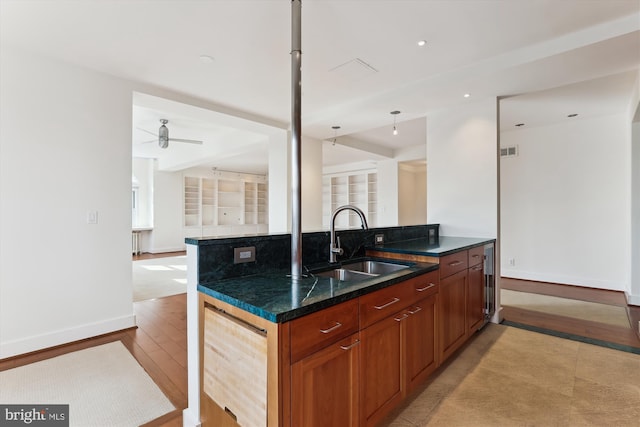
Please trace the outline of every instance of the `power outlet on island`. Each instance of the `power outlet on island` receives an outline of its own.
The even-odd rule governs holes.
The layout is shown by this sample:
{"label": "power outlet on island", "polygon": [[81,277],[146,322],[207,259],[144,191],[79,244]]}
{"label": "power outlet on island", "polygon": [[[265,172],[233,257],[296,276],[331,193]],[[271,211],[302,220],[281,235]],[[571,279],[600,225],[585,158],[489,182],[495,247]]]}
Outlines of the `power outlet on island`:
{"label": "power outlet on island", "polygon": [[250,247],[244,247],[234,248],[234,264],[242,263],[255,262],[255,245]]}
{"label": "power outlet on island", "polygon": [[375,237],[375,245],[379,245],[384,244],[384,235],[382,234],[376,234]]}

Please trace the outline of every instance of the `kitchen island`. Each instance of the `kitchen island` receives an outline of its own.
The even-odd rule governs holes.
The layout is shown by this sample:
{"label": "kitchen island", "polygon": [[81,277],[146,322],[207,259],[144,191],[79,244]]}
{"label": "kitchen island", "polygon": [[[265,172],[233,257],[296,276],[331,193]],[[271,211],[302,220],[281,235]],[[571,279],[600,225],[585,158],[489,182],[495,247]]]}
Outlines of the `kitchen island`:
{"label": "kitchen island", "polygon": [[[466,325],[469,281],[462,281],[462,308],[442,307],[441,259],[457,254],[464,254],[465,277],[468,278],[468,258],[494,239],[463,239],[454,241],[441,236],[439,243],[419,238],[379,245],[363,245],[356,258],[373,259],[406,267],[390,273],[354,281],[324,277],[321,273],[341,266],[316,262],[303,279],[291,280],[283,268],[215,280],[199,280],[210,276],[198,273],[198,251],[211,242],[199,240],[191,243],[188,249],[190,264],[196,267],[195,284],[189,288],[191,303],[195,302],[197,317],[196,325],[197,331],[197,354],[194,373],[193,341],[189,343],[189,407],[184,413],[208,425],[258,425],[279,426],[348,425],[357,426],[376,425],[456,349],[442,353],[442,336],[455,335],[443,330],[443,312],[464,318],[464,338],[456,348],[475,330]],[[352,263],[355,258],[346,258],[340,264]]]}

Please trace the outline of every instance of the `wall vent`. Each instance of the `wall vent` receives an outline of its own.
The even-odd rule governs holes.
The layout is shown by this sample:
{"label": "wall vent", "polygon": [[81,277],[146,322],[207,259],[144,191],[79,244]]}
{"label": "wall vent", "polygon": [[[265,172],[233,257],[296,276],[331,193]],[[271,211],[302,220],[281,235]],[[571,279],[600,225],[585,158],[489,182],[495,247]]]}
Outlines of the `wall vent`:
{"label": "wall vent", "polygon": [[518,147],[516,146],[511,146],[509,147],[504,147],[500,148],[500,156],[503,157],[513,157],[518,155]]}

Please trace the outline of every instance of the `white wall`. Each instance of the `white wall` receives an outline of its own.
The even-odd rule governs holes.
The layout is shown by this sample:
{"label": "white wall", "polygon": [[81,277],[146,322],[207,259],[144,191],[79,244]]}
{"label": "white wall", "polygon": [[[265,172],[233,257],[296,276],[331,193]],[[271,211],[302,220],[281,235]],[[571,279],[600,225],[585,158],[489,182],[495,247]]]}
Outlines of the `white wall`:
{"label": "white wall", "polygon": [[398,201],[399,205],[398,216],[398,225],[413,225],[424,224],[427,222],[426,181],[426,169],[408,166],[401,163],[398,169]]}
{"label": "white wall", "polygon": [[398,197],[399,181],[398,162],[395,160],[384,160],[377,163],[377,204],[378,208],[377,217],[377,226],[382,227],[397,226],[399,223],[399,202]]}
{"label": "white wall", "polygon": [[133,227],[149,227],[153,225],[153,183],[154,163],[153,159],[139,158],[133,158],[132,166],[133,168],[133,176],[137,179],[138,185],[138,195],[137,216],[131,220]]}
{"label": "white wall", "polygon": [[158,253],[185,250],[183,223],[183,174],[180,172],[173,172],[161,171],[157,169],[157,162],[155,162],[154,172],[153,207],[154,228],[150,235],[150,240],[149,251],[153,253]]}
{"label": "white wall", "polygon": [[[637,121],[632,125],[632,181],[631,186],[632,208],[632,214],[631,235],[632,239],[631,258],[631,278],[630,285],[627,297],[629,302],[640,306],[640,116]],[[638,110],[640,115],[640,105],[638,105]]]}
{"label": "white wall", "polygon": [[443,110],[427,115],[427,222],[441,224],[440,234],[445,236],[486,237],[495,238],[497,234],[497,108],[495,98],[467,103],[453,109]]}
{"label": "white wall", "polygon": [[321,141],[303,136],[302,143],[302,182],[302,232],[322,230],[322,146]]}
{"label": "white wall", "polygon": [[[501,190],[502,276],[618,290],[624,290],[629,282],[630,224],[630,176],[628,119],[623,115],[593,118],[575,119],[552,125],[501,132],[501,146],[518,145],[519,156],[501,159]],[[509,259],[514,259],[514,265],[510,266]]]}
{"label": "white wall", "polygon": [[269,233],[272,234],[290,232],[291,216],[290,164],[290,156],[289,143],[285,134],[284,137],[272,137],[269,141],[268,173],[269,189]]}
{"label": "white wall", "polygon": [[[101,74],[13,51],[3,46],[0,55],[0,236],[0,359],[128,327],[134,325],[131,282],[131,89],[126,82]],[[98,224],[87,224],[87,211],[98,211]]]}

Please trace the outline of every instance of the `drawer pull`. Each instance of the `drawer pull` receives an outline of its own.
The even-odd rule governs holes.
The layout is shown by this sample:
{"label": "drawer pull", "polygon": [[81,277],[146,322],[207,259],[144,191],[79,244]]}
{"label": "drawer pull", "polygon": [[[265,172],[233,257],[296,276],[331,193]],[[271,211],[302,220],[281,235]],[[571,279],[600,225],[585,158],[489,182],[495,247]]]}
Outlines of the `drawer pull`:
{"label": "drawer pull", "polygon": [[396,297],[394,297],[391,301],[387,303],[380,306],[374,306],[375,309],[380,310],[385,308],[400,301],[400,299]]}
{"label": "drawer pull", "polygon": [[475,254],[471,256],[473,257],[471,258],[478,258],[481,256],[477,254]]}
{"label": "drawer pull", "polygon": [[480,264],[479,266],[473,267],[472,270],[477,271],[482,269],[482,267]]}
{"label": "drawer pull", "polygon": [[448,265],[452,267],[457,266],[463,263],[461,262],[463,261],[453,261],[455,262],[450,262]]}
{"label": "drawer pull", "polygon": [[416,306],[414,310],[408,310],[408,313],[412,315],[417,313],[422,310],[422,308],[418,306]]}
{"label": "drawer pull", "polygon": [[339,322],[335,322],[335,325],[327,329],[320,329],[320,332],[324,334],[330,333],[331,332],[337,329],[343,325]]}
{"label": "drawer pull", "polygon": [[435,286],[435,284],[433,283],[429,283],[426,287],[420,288],[418,288],[414,289],[418,292],[422,292]]}
{"label": "drawer pull", "polygon": [[404,312],[400,318],[396,317],[395,316],[394,320],[399,322],[407,318],[408,316],[409,315],[405,313]]}
{"label": "drawer pull", "polygon": [[348,350],[361,343],[359,339],[356,340],[351,344],[347,346],[342,345],[339,347],[343,350]]}

